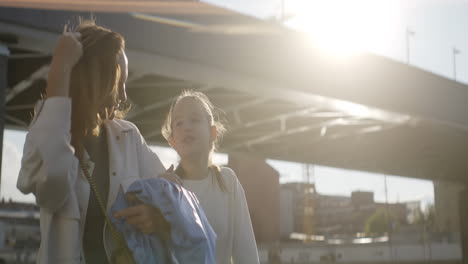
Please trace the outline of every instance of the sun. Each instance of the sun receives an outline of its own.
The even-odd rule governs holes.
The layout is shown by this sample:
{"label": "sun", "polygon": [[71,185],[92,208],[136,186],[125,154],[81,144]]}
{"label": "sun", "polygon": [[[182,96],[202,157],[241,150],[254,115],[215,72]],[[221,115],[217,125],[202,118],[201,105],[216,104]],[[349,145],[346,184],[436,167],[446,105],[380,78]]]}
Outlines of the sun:
{"label": "sun", "polygon": [[295,16],[285,24],[307,33],[315,44],[326,52],[338,56],[349,56],[361,51],[377,51],[385,48],[389,43],[399,19],[398,8],[399,1],[391,0],[302,0],[286,2],[288,7]]}

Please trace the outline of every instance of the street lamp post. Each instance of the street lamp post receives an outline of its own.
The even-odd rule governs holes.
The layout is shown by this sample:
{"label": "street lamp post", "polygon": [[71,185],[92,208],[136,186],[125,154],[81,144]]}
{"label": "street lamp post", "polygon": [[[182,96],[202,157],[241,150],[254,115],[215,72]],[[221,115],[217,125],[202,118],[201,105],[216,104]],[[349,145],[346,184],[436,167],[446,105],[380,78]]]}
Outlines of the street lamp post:
{"label": "street lamp post", "polygon": [[409,66],[410,62],[410,37],[415,35],[415,32],[411,30],[407,27],[406,30],[406,55],[407,63]]}
{"label": "street lamp post", "polygon": [[456,61],[456,56],[462,52],[454,46],[452,50],[453,60],[453,74],[455,82],[457,80],[457,76]]}

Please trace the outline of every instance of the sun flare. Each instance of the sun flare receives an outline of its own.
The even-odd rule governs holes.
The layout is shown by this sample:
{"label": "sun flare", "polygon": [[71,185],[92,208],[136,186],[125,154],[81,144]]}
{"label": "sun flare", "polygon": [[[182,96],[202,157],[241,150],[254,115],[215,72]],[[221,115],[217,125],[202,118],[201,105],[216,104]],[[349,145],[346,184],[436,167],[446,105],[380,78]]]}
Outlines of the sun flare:
{"label": "sun flare", "polygon": [[388,45],[391,33],[398,21],[398,1],[382,0],[299,0],[290,2],[288,8],[295,14],[294,18],[287,22],[288,25],[301,31],[308,33],[313,43],[327,52],[337,56],[348,56],[361,51],[369,51],[383,49]]}

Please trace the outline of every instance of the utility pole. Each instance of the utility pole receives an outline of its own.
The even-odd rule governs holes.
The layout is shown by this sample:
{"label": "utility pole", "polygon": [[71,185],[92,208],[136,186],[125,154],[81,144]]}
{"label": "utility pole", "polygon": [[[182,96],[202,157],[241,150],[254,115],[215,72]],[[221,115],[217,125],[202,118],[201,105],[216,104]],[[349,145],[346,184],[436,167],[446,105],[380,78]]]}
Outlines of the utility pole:
{"label": "utility pole", "polygon": [[407,27],[406,28],[406,59],[408,66],[410,63],[410,38],[413,36],[415,36],[415,32],[411,30]]}
{"label": "utility pole", "polygon": [[457,81],[457,75],[456,60],[456,56],[462,52],[454,46],[452,50],[453,60],[453,72],[454,80]]}

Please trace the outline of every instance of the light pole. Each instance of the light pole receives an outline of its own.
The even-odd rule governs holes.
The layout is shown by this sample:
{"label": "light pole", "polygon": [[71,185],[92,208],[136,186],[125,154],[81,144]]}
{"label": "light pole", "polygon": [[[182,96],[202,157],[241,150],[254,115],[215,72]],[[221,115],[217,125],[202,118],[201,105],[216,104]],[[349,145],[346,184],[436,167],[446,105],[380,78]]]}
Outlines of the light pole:
{"label": "light pole", "polygon": [[285,14],[285,0],[282,0],[281,3],[281,15],[280,20],[282,24],[284,22]]}
{"label": "light pole", "polygon": [[406,30],[406,55],[407,63],[409,66],[410,62],[410,38],[411,36],[415,36],[415,32],[411,30],[407,27]]}
{"label": "light pole", "polygon": [[384,184],[385,190],[384,188],[385,196],[386,213],[386,217],[388,232],[388,241],[390,252],[390,259],[392,264],[395,263],[395,258],[396,260],[394,253],[392,237],[393,233],[392,227],[393,229],[392,222],[390,215],[390,210],[388,200],[388,193],[387,176],[388,175],[384,174]]}
{"label": "light pole", "polygon": [[454,79],[456,82],[457,78],[456,61],[456,56],[462,52],[454,46],[452,50],[453,60],[453,73]]}

